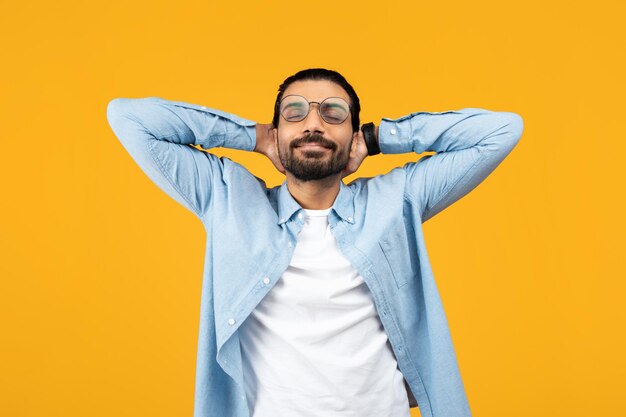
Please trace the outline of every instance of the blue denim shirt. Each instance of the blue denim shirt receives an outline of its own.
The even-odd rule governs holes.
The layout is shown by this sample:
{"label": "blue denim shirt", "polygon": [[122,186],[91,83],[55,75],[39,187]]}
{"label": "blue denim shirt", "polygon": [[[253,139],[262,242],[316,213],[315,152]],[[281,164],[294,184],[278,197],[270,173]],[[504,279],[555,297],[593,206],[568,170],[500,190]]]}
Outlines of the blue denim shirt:
{"label": "blue denim shirt", "polygon": [[[515,113],[466,108],[458,110],[439,112],[416,112],[397,119],[383,118],[379,125],[379,144],[383,154],[437,152],[372,178],[359,178],[346,185],[341,181],[340,190],[329,214],[329,222],[340,249],[365,280],[405,381],[411,407],[419,406],[422,417],[465,417],[471,415],[446,318],[426,251],[422,224],[473,189],[491,173],[519,142],[523,129],[523,119]],[[303,209],[289,193],[286,182],[271,188],[240,164],[188,145],[198,145],[204,149],[223,147],[252,151],[256,143],[255,122],[216,109],[154,97],[144,98],[117,98],[108,103],[107,116],[113,131],[127,151],[147,176],[166,193],[197,216],[206,229],[206,251],[202,289],[194,413],[194,417],[250,417],[245,395],[238,328],[280,278],[288,266],[304,221],[298,215]]]}

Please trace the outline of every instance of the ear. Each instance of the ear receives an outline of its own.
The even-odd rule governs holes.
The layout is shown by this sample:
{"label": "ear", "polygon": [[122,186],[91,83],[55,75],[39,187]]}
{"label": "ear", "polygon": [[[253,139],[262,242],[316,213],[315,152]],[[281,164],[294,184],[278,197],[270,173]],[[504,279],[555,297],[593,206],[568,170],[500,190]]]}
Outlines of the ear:
{"label": "ear", "polygon": [[274,141],[275,146],[278,147],[278,141],[277,128],[273,127],[270,130],[272,137]]}
{"label": "ear", "polygon": [[350,157],[354,157],[356,156],[356,152],[358,145],[358,137],[360,133],[360,131],[357,131],[353,133],[351,147],[350,153]]}

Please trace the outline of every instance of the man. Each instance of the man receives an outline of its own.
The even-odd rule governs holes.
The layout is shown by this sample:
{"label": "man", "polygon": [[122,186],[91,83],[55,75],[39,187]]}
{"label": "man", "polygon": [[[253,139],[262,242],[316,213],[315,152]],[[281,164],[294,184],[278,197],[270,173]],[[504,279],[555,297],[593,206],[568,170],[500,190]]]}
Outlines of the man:
{"label": "man", "polygon": [[[288,417],[311,416],[408,417],[410,407],[418,406],[423,417],[459,417],[471,415],[445,316],[426,252],[421,224],[468,193],[484,180],[512,150],[522,136],[523,122],[518,114],[471,108],[441,112],[418,112],[396,119],[383,118],[378,126],[359,124],[360,101],[353,88],[338,72],[309,68],[286,79],[279,89],[272,124],[259,124],[219,110],[159,98],[113,99],[106,110],[111,128],[138,165],[165,192],[197,216],[207,231],[206,258],[202,294],[194,416],[199,417]],[[287,177],[282,185],[270,188],[240,164],[188,145],[198,145],[205,149],[218,146],[261,152]],[[367,154],[437,152],[378,176],[342,183],[342,178],[356,171]]]}

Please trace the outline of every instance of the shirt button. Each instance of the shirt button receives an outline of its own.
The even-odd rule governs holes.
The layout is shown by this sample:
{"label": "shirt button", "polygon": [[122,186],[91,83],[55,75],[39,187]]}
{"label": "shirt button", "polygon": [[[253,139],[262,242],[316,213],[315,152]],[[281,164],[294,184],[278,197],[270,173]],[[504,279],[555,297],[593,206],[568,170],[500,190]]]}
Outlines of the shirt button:
{"label": "shirt button", "polygon": [[303,217],[302,213],[299,213],[297,217],[300,219],[304,218]]}
{"label": "shirt button", "polygon": [[353,219],[352,217],[348,217],[347,219],[350,223],[351,221],[352,223]]}
{"label": "shirt button", "polygon": [[263,283],[266,285],[270,283],[270,281],[269,277],[264,277],[263,279]]}
{"label": "shirt button", "polygon": [[230,318],[228,321],[228,324],[232,326],[233,325],[235,324],[235,320],[234,318]]}
{"label": "shirt button", "polygon": [[396,134],[396,130],[397,129],[394,128],[390,129],[390,133],[391,135],[395,135]]}
{"label": "shirt button", "polygon": [[285,221],[284,217],[283,219],[282,217],[280,220],[281,223]]}
{"label": "shirt button", "polygon": [[288,242],[288,245],[290,248],[293,247],[293,243],[291,242],[292,241]]}

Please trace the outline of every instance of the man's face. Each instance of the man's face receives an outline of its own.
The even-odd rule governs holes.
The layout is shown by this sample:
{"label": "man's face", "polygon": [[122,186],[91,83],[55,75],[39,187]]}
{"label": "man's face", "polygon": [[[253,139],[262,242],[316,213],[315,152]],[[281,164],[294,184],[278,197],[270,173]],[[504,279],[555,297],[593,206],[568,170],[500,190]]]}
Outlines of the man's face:
{"label": "man's face", "polygon": [[[295,122],[290,122],[280,116],[277,130],[274,137],[277,142],[279,157],[286,170],[299,180],[306,181],[322,179],[340,173],[346,166],[356,144],[353,138],[358,132],[352,133],[351,112],[342,124],[329,124],[320,115],[318,111],[319,104],[310,104],[310,111],[303,121]],[[350,98],[343,88],[337,84],[324,80],[306,80],[292,83],[284,92],[283,97],[293,94],[303,96],[307,101],[320,103],[328,97],[341,97],[351,106]]]}

